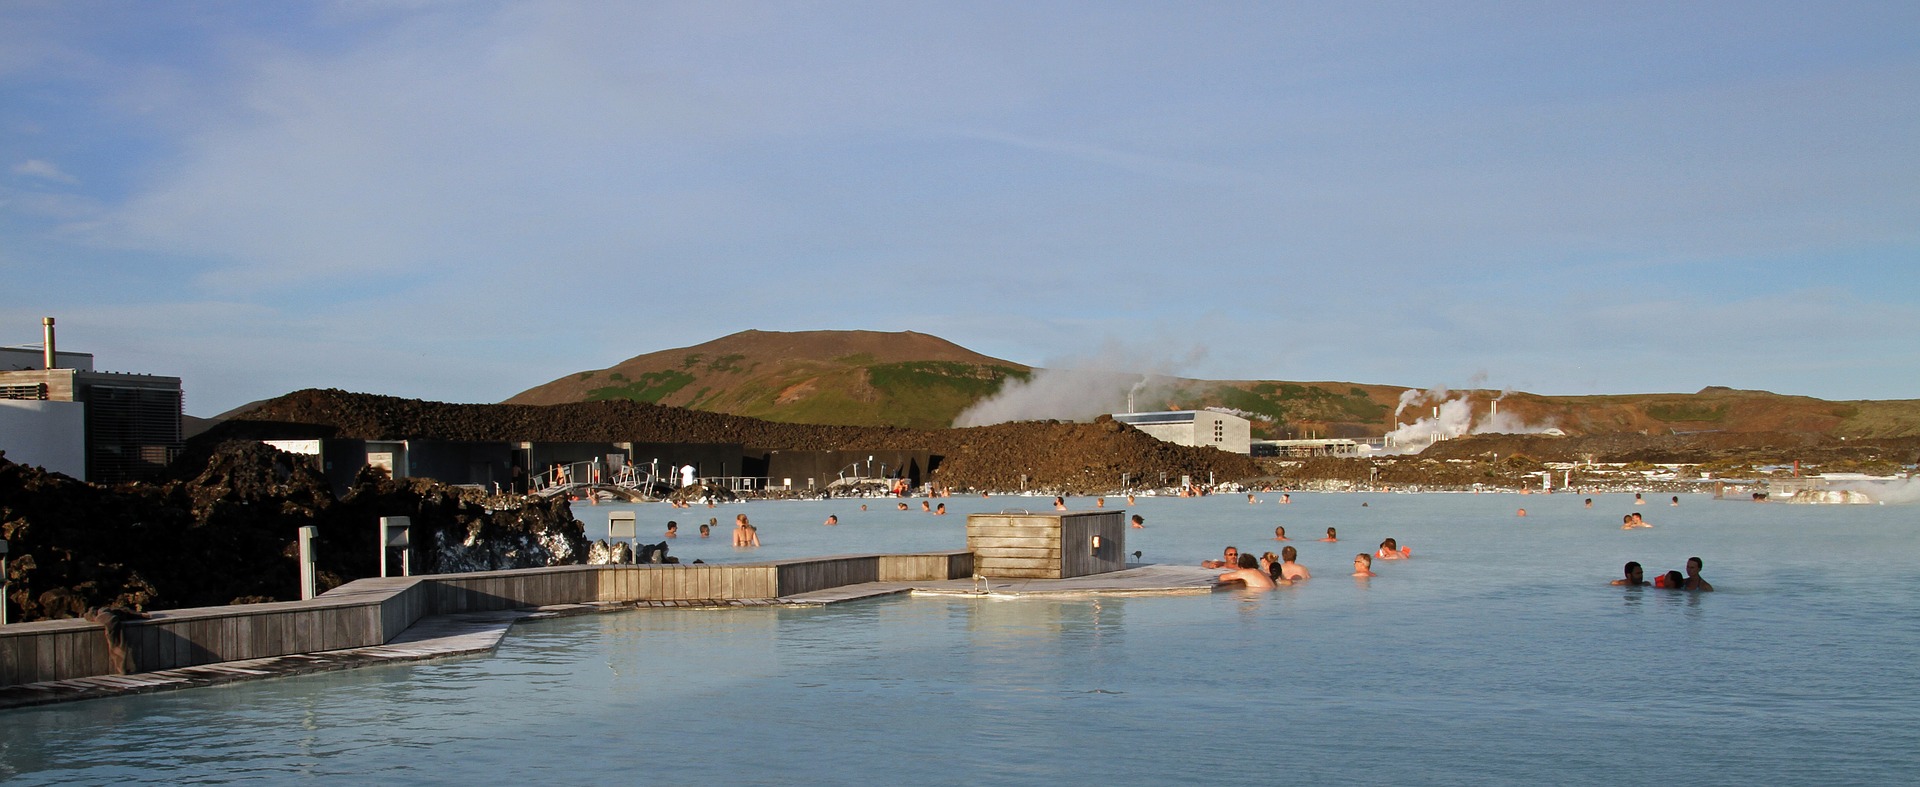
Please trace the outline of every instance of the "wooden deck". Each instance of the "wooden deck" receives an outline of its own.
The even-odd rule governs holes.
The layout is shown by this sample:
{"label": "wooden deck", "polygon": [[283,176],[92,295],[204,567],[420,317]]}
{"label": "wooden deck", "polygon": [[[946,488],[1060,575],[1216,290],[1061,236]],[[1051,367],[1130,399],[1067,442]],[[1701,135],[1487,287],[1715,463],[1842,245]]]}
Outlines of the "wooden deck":
{"label": "wooden deck", "polygon": [[641,601],[605,601],[559,604],[516,610],[485,610],[424,617],[383,645],[242,660],[125,675],[105,675],[0,687],[0,710],[77,700],[219,685],[233,682],[489,653],[496,647],[514,623],[525,620],[654,608],[717,608],[767,606],[820,606],[909,593],[969,597],[1180,594],[1211,592],[1219,571],[1191,566],[1134,565],[1120,571],[1063,579],[1023,579],[1015,578],[873,581],[787,595],[779,598]]}

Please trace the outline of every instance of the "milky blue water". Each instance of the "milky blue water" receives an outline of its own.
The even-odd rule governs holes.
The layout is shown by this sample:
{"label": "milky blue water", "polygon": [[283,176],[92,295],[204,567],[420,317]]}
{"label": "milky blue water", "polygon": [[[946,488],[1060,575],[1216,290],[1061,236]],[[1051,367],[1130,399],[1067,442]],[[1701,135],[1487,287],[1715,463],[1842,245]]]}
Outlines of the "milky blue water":
{"label": "milky blue water", "polygon": [[[1128,535],[1149,561],[1193,563],[1230,543],[1254,552],[1277,547],[1271,528],[1284,523],[1316,579],[1276,591],[1157,597],[1038,599],[897,598],[811,609],[649,610],[520,624],[490,656],[0,712],[0,776],[11,784],[268,781],[440,783],[918,783],[937,784],[1172,783],[1910,783],[1920,771],[1920,555],[1914,506],[1797,506],[1648,496],[1649,530],[1620,531],[1631,495],[1600,495],[1588,510],[1579,496],[1295,494],[1291,506],[1232,497],[1139,500],[1150,527]],[[951,499],[949,517],[859,508],[853,501],[758,503],[721,507],[696,519],[747,512],[763,531],[759,551],[679,537],[674,553],[713,562],[838,553],[962,548],[965,511],[1046,506],[1046,498]],[[1607,587],[1629,558],[1660,572],[1701,555],[1715,594]],[[1414,560],[1379,564],[1374,580],[1347,577],[1352,556],[1391,535],[1414,549]],[[694,520],[688,511],[640,506],[642,523]],[[1340,528],[1341,543],[1313,542],[1328,525]]]}

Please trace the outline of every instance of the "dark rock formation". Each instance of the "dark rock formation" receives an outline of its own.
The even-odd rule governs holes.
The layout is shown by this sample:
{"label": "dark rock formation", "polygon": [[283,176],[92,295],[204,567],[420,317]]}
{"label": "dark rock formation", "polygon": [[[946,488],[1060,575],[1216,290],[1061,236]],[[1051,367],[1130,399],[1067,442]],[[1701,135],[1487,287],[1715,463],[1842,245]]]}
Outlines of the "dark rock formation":
{"label": "dark rock formation", "polygon": [[148,610],[298,598],[297,537],[300,526],[315,526],[318,583],[322,592],[356,578],[378,575],[378,517],[411,516],[415,574],[579,563],[586,556],[583,529],[563,500],[489,498],[478,492],[419,480],[395,481],[378,472],[364,472],[345,496],[336,498],[311,458],[283,453],[257,442],[242,441],[201,448],[192,462],[176,464],[173,480],[163,484],[94,485],[0,459],[0,537],[10,542],[8,599],[16,621],[77,617],[93,606]]}

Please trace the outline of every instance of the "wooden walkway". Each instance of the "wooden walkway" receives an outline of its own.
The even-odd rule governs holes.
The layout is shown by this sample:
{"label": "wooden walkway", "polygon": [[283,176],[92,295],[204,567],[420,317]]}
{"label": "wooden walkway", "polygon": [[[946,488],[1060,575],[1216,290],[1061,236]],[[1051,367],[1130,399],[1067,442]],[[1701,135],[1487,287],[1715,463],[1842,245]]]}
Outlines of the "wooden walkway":
{"label": "wooden walkway", "polygon": [[234,682],[444,658],[492,652],[514,623],[519,621],[652,608],[719,608],[769,606],[821,606],[907,593],[977,597],[1171,594],[1211,592],[1219,571],[1195,567],[1148,565],[1102,574],[1061,580],[1015,579],[909,581],[861,583],[774,599],[685,601],[597,602],[546,606],[531,609],[464,613],[424,618],[387,643],[377,646],[229,662],[138,674],[100,676],[0,687],[0,710],[69,701],[219,685]]}

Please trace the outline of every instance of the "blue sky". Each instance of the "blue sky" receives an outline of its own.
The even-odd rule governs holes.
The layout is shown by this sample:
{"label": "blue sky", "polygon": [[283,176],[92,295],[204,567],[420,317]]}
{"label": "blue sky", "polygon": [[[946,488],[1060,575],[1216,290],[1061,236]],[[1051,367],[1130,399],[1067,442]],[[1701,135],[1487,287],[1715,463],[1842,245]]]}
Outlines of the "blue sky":
{"label": "blue sky", "polygon": [[40,316],[58,317],[63,348],[94,353],[100,368],[182,376],[196,416],[311,386],[451,401],[493,402],[561,375],[745,330],[921,330],[997,357],[1048,367],[1096,363],[1215,379],[1337,380],[1419,387],[1476,385],[1551,394],[1693,391],[1712,384],[1838,399],[1920,398],[1920,4],[1892,3],[856,3],[0,2],[0,345],[38,342]]}

